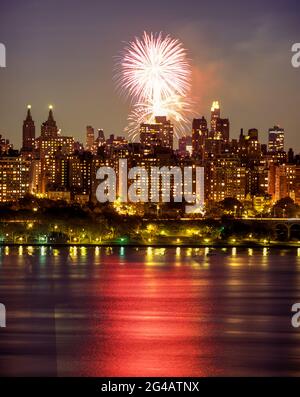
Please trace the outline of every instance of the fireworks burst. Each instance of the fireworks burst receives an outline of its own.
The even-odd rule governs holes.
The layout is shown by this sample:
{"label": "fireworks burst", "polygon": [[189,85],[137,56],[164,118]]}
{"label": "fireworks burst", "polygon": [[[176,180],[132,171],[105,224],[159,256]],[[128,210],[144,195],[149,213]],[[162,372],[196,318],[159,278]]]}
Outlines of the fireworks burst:
{"label": "fireworks burst", "polygon": [[167,116],[176,122],[175,126],[177,130],[183,128],[186,122],[186,114],[190,111],[191,104],[187,98],[190,89],[191,71],[185,50],[179,41],[168,36],[164,37],[161,33],[157,34],[148,34],[144,32],[142,39],[137,38],[126,46],[122,54],[118,59],[116,79],[118,89],[126,96],[132,99],[133,109],[129,117],[129,124],[127,128],[130,136],[134,139],[142,122],[154,122],[155,116]]}

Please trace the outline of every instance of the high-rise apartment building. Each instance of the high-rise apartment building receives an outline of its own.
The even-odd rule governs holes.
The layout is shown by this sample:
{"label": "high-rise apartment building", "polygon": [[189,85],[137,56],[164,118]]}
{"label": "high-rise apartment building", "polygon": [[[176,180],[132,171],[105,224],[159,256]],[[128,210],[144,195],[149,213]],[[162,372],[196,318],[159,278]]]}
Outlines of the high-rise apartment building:
{"label": "high-rise apartment building", "polygon": [[95,148],[95,141],[94,128],[91,126],[87,126],[86,129],[86,144],[85,149],[88,151],[93,153]]}
{"label": "high-rise apartment building", "polygon": [[284,151],[284,129],[279,127],[280,126],[275,126],[271,128],[270,128],[268,132],[268,148],[269,152],[280,152]]}
{"label": "high-rise apartment building", "polygon": [[22,159],[21,157],[7,157],[5,156],[0,158],[0,202],[12,202],[17,200],[25,196],[25,194],[29,192],[29,174],[30,162]]}
{"label": "high-rise apartment building", "polygon": [[173,126],[169,120],[167,120],[165,116],[157,116],[155,119],[155,123],[150,124],[146,123],[141,124],[140,129],[140,139],[141,143],[145,146],[152,147],[159,146],[173,150],[173,139],[174,131]]}
{"label": "high-rise apartment building", "polygon": [[234,156],[230,156],[220,158],[206,162],[205,171],[205,194],[207,200],[216,202],[224,200],[227,197],[234,197],[241,201],[245,200],[246,186],[246,167],[240,165],[239,160]]}

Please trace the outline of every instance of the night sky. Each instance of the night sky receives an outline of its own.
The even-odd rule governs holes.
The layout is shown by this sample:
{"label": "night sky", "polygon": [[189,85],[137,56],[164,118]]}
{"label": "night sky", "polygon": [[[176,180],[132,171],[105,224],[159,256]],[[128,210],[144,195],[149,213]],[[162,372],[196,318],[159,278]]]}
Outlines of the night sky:
{"label": "night sky", "polygon": [[247,128],[255,127],[259,129],[261,141],[266,141],[267,129],[277,123],[286,129],[286,149],[291,146],[300,152],[300,110],[300,68],[294,69],[291,65],[291,45],[300,41],[300,2],[295,0],[242,1],[160,0],[105,0],[0,0],[0,41],[7,47],[7,69],[0,69],[0,133],[8,137],[18,148],[21,142],[22,121],[26,111],[26,104],[31,103],[38,134],[42,120],[46,120],[48,104],[53,104],[55,117],[62,132],[83,141],[86,125],[90,124],[97,128],[103,128],[106,134],[123,134],[129,106],[116,92],[113,80],[114,57],[118,55],[126,42],[142,34],[144,30],[156,32],[162,31],[180,39],[186,48],[193,67],[193,98],[196,102],[197,115],[209,117],[210,103],[216,99],[220,100],[222,116],[231,118],[231,137],[237,137],[241,127]]}

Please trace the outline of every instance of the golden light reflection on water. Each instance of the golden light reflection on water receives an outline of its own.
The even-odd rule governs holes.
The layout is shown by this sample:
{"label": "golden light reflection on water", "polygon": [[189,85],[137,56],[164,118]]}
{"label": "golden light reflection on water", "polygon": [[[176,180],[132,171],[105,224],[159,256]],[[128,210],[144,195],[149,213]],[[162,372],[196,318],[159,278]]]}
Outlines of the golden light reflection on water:
{"label": "golden light reflection on water", "polygon": [[113,254],[113,248],[111,247],[106,247],[105,250],[105,254],[108,255],[108,256]]}
{"label": "golden light reflection on water", "polygon": [[[282,257],[290,255],[291,250],[287,249],[276,250],[269,247],[246,248],[240,247],[223,248],[205,247],[177,247],[172,249],[173,255],[173,266],[180,267],[183,263],[186,265],[190,264],[193,268],[203,268],[208,267],[214,262],[214,257],[221,255],[228,258],[228,263],[232,266],[238,266],[240,262],[232,259],[246,255],[253,258],[260,257],[260,264],[264,266],[269,265],[269,256],[275,254]],[[86,258],[88,253],[94,251],[94,256],[98,258],[101,254],[107,256],[114,255],[114,250],[121,258],[126,257],[128,247],[123,246],[117,247],[102,247],[96,246],[92,249],[85,246],[71,246],[67,249],[72,260],[71,263],[74,263],[74,259],[81,257]],[[33,256],[38,255],[42,257],[48,256],[59,257],[66,248],[56,248],[44,246],[21,246],[14,248],[5,245],[2,249],[2,255],[9,256],[12,251],[16,253],[20,256]],[[137,253],[144,253],[145,257],[145,264],[148,266],[159,266],[163,265],[165,256],[172,251],[164,247],[154,247],[140,248],[128,248]],[[295,256],[300,258],[300,247],[295,247],[293,251]],[[253,260],[248,262],[249,265],[254,265],[257,263]],[[193,262],[193,258],[203,258]],[[57,259],[55,263],[60,263]],[[97,264],[101,262],[96,261]]]}
{"label": "golden light reflection on water", "polygon": [[72,258],[76,258],[78,255],[78,250],[77,246],[72,246],[74,247],[70,247],[70,257]]}
{"label": "golden light reflection on water", "polygon": [[152,247],[148,247],[147,250],[147,257],[150,258],[153,256],[153,248]]}
{"label": "golden light reflection on water", "polygon": [[153,248],[151,247],[147,247],[146,256],[146,266],[150,266],[154,265],[153,258]]}
{"label": "golden light reflection on water", "polygon": [[81,246],[80,249],[80,253],[84,258],[87,254],[87,248],[83,246]]}
{"label": "golden light reflection on water", "polygon": [[191,267],[194,269],[199,269],[203,266],[204,266],[204,262],[203,265],[201,265],[202,264],[197,261],[193,260],[190,262]]}
{"label": "golden light reflection on water", "polygon": [[100,254],[100,247],[96,246],[98,247],[95,247],[95,256],[99,256]]}
{"label": "golden light reflection on water", "polygon": [[239,257],[234,256],[229,258],[229,263],[228,261],[229,266],[234,268],[235,267],[239,267],[243,265],[244,264],[240,261]]}
{"label": "golden light reflection on water", "polygon": [[164,248],[159,248],[155,249],[155,255],[160,256],[164,256],[166,252],[166,249]]}
{"label": "golden light reflection on water", "polygon": [[34,251],[34,247],[32,246],[28,246],[27,249],[27,253],[30,255],[32,255]]}

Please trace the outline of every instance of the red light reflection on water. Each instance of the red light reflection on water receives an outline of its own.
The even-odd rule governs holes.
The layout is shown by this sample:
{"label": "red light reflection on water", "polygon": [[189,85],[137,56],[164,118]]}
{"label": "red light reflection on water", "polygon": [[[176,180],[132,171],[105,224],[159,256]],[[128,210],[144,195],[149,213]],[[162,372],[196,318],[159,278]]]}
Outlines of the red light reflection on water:
{"label": "red light reflection on water", "polygon": [[84,342],[80,344],[78,361],[78,370],[81,375],[90,376],[197,376],[213,375],[218,372],[214,365],[215,350],[213,340],[212,323],[208,317],[213,315],[211,307],[206,304],[209,296],[211,287],[208,282],[191,277],[191,269],[179,268],[171,271],[157,267],[145,267],[138,264],[132,263],[123,267],[117,264],[104,270],[100,280],[92,294],[98,294],[97,305],[94,309],[95,315]]}

